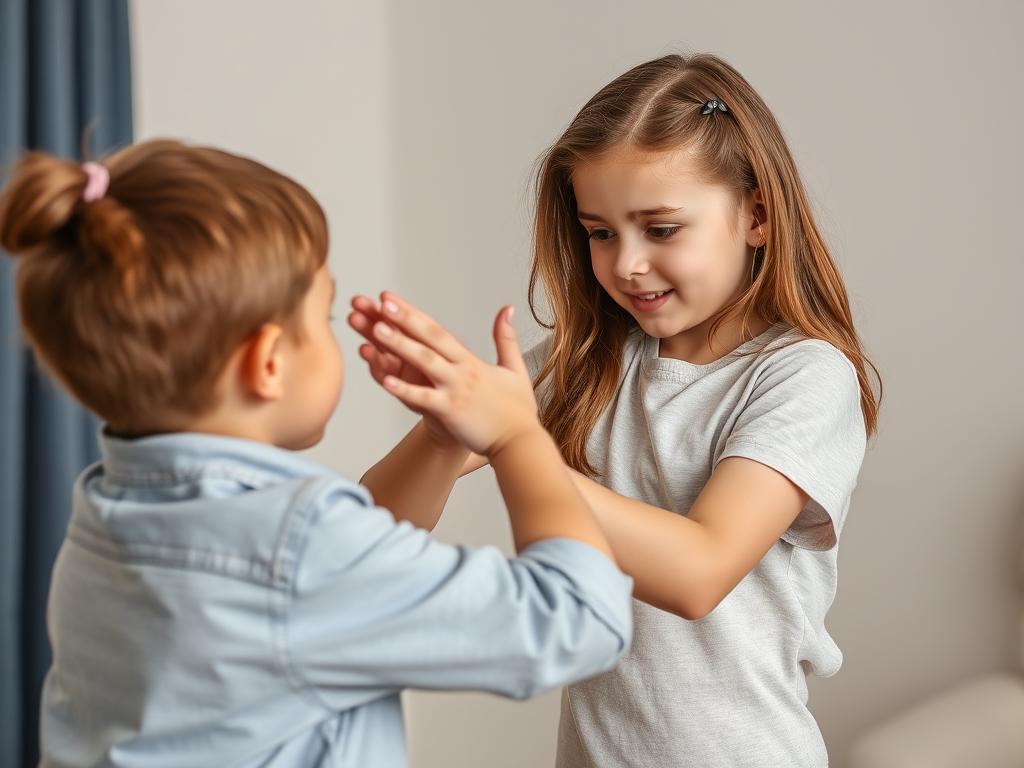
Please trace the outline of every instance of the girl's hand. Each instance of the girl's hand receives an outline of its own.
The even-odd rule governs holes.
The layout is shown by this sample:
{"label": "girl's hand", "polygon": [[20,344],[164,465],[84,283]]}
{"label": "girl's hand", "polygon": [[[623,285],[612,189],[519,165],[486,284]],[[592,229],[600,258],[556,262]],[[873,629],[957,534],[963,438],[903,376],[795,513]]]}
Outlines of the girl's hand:
{"label": "girl's hand", "polygon": [[[366,296],[358,295],[352,299],[353,312],[348,315],[349,325],[369,342],[359,347],[360,356],[368,363],[372,377],[383,386],[384,378],[390,375],[414,385],[430,386],[431,382],[415,368],[408,364],[379,344],[373,334],[373,326],[384,319],[379,305]],[[409,405],[410,409],[422,416],[425,429],[436,447],[442,450],[449,450],[462,447],[460,443],[434,415]]]}
{"label": "girl's hand", "polygon": [[[498,365],[490,365],[479,359],[446,330],[419,309],[391,293],[383,293],[380,319],[371,327],[374,347],[390,357],[379,357],[383,386],[414,411],[435,417],[449,433],[474,452],[491,456],[519,435],[540,428],[532,385],[511,322],[512,308],[504,307],[495,320],[494,336],[498,354]],[[411,377],[404,378],[400,373],[415,371]]]}

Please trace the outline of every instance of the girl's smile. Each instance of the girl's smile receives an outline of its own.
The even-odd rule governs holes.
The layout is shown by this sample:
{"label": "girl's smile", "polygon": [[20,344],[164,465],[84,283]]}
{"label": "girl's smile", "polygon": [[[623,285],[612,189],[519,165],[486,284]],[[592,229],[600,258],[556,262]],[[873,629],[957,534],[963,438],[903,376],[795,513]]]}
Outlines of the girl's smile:
{"label": "girl's smile", "polygon": [[[607,294],[634,319],[647,334],[661,339],[661,355],[697,362],[722,355],[722,344],[714,354],[708,345],[708,332],[716,314],[749,287],[753,249],[760,233],[755,222],[758,191],[741,197],[724,186],[704,181],[686,149],[655,151],[619,145],[594,158],[577,163],[571,175],[579,222],[587,231],[593,274]],[[727,352],[744,341],[736,321],[722,323],[719,334]],[[755,322],[755,334],[769,324]]]}
{"label": "girl's smile", "polygon": [[658,292],[642,293],[627,293],[630,297],[632,305],[640,312],[654,312],[664,305],[671,297],[675,290],[670,288]]}

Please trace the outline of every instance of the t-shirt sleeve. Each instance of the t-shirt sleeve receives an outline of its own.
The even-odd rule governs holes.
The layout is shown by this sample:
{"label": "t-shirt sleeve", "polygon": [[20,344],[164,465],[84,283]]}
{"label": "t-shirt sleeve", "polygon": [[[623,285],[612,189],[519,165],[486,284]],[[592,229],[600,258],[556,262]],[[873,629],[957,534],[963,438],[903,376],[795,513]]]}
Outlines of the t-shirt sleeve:
{"label": "t-shirt sleeve", "polygon": [[735,422],[715,463],[729,456],[745,457],[766,465],[785,475],[810,496],[809,501],[782,538],[796,546],[813,550],[829,550],[835,545],[841,532],[865,451],[866,434],[860,401],[860,390],[857,375],[850,361],[834,346],[819,340],[805,340],[777,352],[766,365]]}
{"label": "t-shirt sleeve", "polygon": [[627,649],[631,636],[631,579],[620,572],[609,558],[585,543],[570,539],[544,539],[524,548],[517,557],[508,558],[494,546],[475,548],[445,544],[406,522],[396,522],[390,513],[342,493],[324,502],[309,525],[296,563],[294,583],[286,606],[283,645],[286,664],[297,684],[335,710],[403,688],[483,690],[519,699],[610,669]]}

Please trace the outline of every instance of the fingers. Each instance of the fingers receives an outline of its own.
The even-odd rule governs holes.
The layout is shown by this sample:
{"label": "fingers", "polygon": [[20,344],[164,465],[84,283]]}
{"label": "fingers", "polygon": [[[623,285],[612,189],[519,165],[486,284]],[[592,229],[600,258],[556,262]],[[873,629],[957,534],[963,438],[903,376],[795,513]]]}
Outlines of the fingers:
{"label": "fingers", "polygon": [[430,348],[451,362],[457,362],[472,354],[453,335],[428,315],[391,292],[382,292],[381,297],[381,310],[385,321],[397,327],[407,336]]}
{"label": "fingers", "polygon": [[454,373],[451,362],[433,349],[406,335],[402,331],[386,322],[381,321],[374,324],[372,333],[375,343],[417,370],[437,385],[450,383]]}
{"label": "fingers", "polygon": [[448,396],[443,392],[432,387],[414,385],[393,376],[388,375],[383,380],[382,385],[409,408],[420,413],[426,413],[437,416],[444,416]]}
{"label": "fingers", "polygon": [[390,293],[384,292],[381,297],[387,296],[387,302],[400,310],[396,313],[383,313],[383,305],[378,305],[366,296],[358,295],[353,298],[351,303],[354,311],[349,314],[348,319],[350,326],[370,342],[379,347],[379,338],[375,335],[374,327],[377,322],[383,321],[402,329],[407,336],[431,348],[450,361],[461,358],[463,354],[469,352],[449,332],[420,310]]}
{"label": "fingers", "polygon": [[402,362],[398,358],[391,354],[383,351],[371,344],[364,344],[359,347],[360,356],[369,364],[371,374],[375,381],[382,384],[384,376],[391,375],[398,375],[402,367]]}
{"label": "fingers", "polygon": [[353,298],[351,303],[354,311],[348,315],[348,321],[350,326],[370,342],[375,342],[372,331],[373,324],[383,318],[379,309],[372,300],[362,295],[358,295]]}
{"label": "fingers", "polygon": [[495,320],[493,331],[493,335],[497,351],[498,364],[522,374],[528,375],[528,370],[523,358],[519,347],[517,334],[512,321],[514,314],[514,306],[502,307]]}
{"label": "fingers", "polygon": [[378,366],[386,373],[396,373],[400,370],[402,363],[400,359],[381,347],[379,342],[373,332],[373,325],[383,317],[373,301],[363,295],[357,295],[352,300],[353,311],[348,316],[348,324],[368,341],[375,353],[365,352],[360,346],[360,354],[371,366],[371,371],[377,381],[381,381],[374,370],[374,366]]}

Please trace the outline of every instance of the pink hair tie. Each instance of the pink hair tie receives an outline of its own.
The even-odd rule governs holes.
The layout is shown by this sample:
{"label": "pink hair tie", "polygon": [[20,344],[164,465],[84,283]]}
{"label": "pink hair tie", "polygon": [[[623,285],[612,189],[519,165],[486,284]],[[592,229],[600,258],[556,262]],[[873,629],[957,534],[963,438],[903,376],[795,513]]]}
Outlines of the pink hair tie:
{"label": "pink hair tie", "polygon": [[87,182],[82,194],[82,200],[85,202],[92,202],[103,198],[107,191],[110,179],[109,172],[104,165],[94,162],[85,162],[82,167],[88,177]]}

